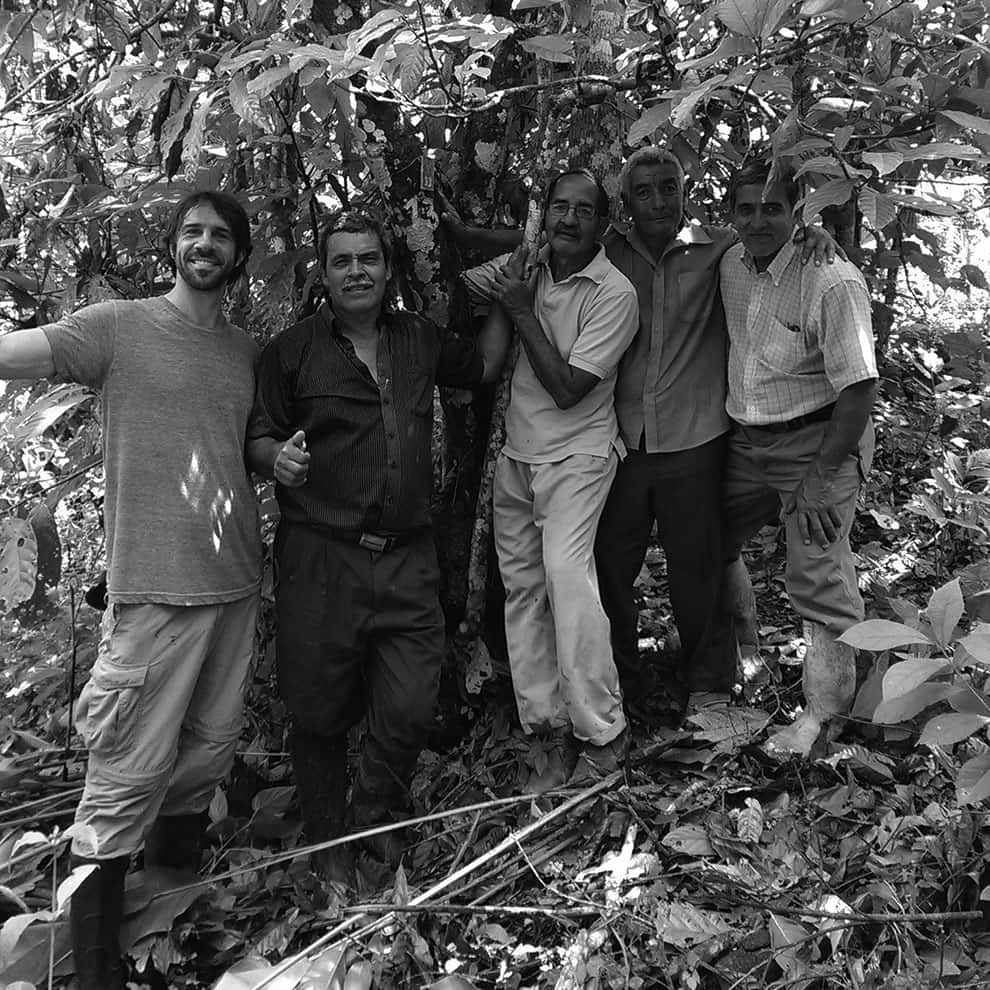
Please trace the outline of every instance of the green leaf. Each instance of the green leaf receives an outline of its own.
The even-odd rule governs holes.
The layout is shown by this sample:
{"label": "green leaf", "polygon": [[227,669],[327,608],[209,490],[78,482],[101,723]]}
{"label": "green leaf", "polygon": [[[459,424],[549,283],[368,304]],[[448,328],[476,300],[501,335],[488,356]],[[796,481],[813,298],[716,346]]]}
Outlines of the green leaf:
{"label": "green leaf", "polygon": [[749,38],[767,40],[772,37],[787,12],[790,5],[789,0],[720,0],[715,9],[715,14],[728,29]]}
{"label": "green leaf", "polygon": [[925,612],[931,624],[934,636],[939,645],[946,648],[952,640],[952,636],[963,613],[964,607],[963,598],[958,577],[936,589],[932,594]]}
{"label": "green leaf", "polygon": [[961,805],[980,803],[990,797],[990,752],[978,755],[970,760],[960,768],[956,778],[957,799]]}
{"label": "green leaf", "polygon": [[892,200],[887,196],[867,187],[860,192],[859,200],[860,208],[874,230],[880,232],[896,219],[897,209]]}
{"label": "green leaf", "polygon": [[964,277],[973,285],[983,290],[990,290],[990,285],[984,272],[976,266],[971,264],[966,264],[961,266],[960,273]]}
{"label": "green leaf", "polygon": [[938,676],[951,670],[951,665],[948,660],[919,658],[904,660],[892,665],[884,676],[883,695],[885,701],[899,697],[927,682],[933,677]]}
{"label": "green leaf", "polygon": [[930,198],[911,194],[891,193],[890,197],[898,205],[907,207],[919,212],[940,216],[952,217],[958,215],[959,209],[953,204],[943,200],[934,200]]}
{"label": "green leaf", "polygon": [[730,932],[732,928],[727,917],[717,912],[699,908],[687,902],[675,901],[662,901],[658,903],[655,919],[656,933],[665,943],[682,948],[708,940],[718,935]]}
{"label": "green leaf", "polygon": [[771,913],[768,927],[774,952],[774,959],[784,972],[792,979],[807,972],[808,965],[804,958],[807,957],[809,932],[803,925]]}
{"label": "green leaf", "polygon": [[716,87],[728,79],[726,75],[720,74],[711,77],[693,90],[689,94],[672,105],[671,114],[671,123],[680,130],[686,129],[693,125],[695,112],[699,104],[703,102]]}
{"label": "green leaf", "polygon": [[915,148],[900,151],[904,161],[950,159],[977,160],[986,157],[979,149],[969,145],[963,145],[950,142],[935,142]]}
{"label": "green leaf", "polygon": [[872,720],[876,724],[894,725],[911,719],[928,707],[944,700],[951,695],[954,689],[952,685],[947,683],[937,683],[935,684],[923,684],[903,694],[881,702],[873,714]]}
{"label": "green leaf", "polygon": [[799,16],[808,19],[815,17],[822,17],[847,23],[851,23],[864,15],[869,9],[862,0],[805,0],[800,9]]}
{"label": "green leaf", "polygon": [[570,63],[574,62],[573,35],[542,35],[526,39],[519,43],[523,49],[545,60],[556,63]]}
{"label": "green leaf", "polygon": [[5,424],[4,434],[18,446],[41,435],[64,415],[92,397],[94,393],[85,386],[73,384],[65,384],[55,386],[30,405],[18,416]]}
{"label": "green leaf", "polygon": [[36,582],[37,543],[34,531],[27,520],[10,517],[0,522],[0,602],[10,608],[31,598]]}
{"label": "green leaf", "polygon": [[984,134],[990,135],[990,120],[971,114],[960,111],[940,111],[942,115],[963,127]]}
{"label": "green leaf", "polygon": [[839,641],[857,649],[864,649],[876,652],[910,644],[918,644],[933,645],[930,639],[917,630],[903,624],[883,619],[869,619],[852,626],[839,637]]}
{"label": "green leaf", "polygon": [[684,825],[670,830],[662,840],[662,844],[678,853],[693,857],[708,856],[715,855],[706,830],[698,825]]}
{"label": "green leaf", "polygon": [[882,176],[894,171],[903,163],[904,159],[902,153],[891,151],[884,152],[866,152],[862,153],[861,157],[864,162],[876,169],[879,175]]}
{"label": "green leaf", "polygon": [[964,677],[957,680],[956,691],[947,698],[948,702],[955,711],[968,714],[977,714],[983,716],[990,717],[990,700],[980,691],[976,690],[969,678]]}
{"label": "green leaf", "polygon": [[663,124],[670,118],[671,105],[668,99],[647,108],[639,118],[630,126],[625,142],[631,147],[637,146],[640,142],[649,137]]}
{"label": "green leaf", "polygon": [[843,178],[828,181],[804,198],[802,210],[802,219],[805,224],[812,222],[817,215],[825,208],[831,205],[841,205],[847,203],[855,190],[855,181]]}
{"label": "green leaf", "polygon": [[990,634],[974,632],[960,639],[956,647],[962,647],[966,655],[962,660],[969,659],[982,666],[990,667]]}
{"label": "green leaf", "polygon": [[967,738],[990,722],[990,717],[971,714],[945,713],[933,717],[926,725],[919,740],[919,744],[947,748]]}

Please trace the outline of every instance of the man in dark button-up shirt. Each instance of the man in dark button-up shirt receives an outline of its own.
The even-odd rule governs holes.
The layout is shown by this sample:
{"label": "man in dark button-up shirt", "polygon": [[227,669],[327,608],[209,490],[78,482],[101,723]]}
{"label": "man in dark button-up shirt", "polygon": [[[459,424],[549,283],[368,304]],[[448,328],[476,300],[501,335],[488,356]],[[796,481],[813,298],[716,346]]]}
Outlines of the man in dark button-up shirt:
{"label": "man in dark button-up shirt", "polygon": [[[379,222],[364,213],[344,212],[331,216],[321,240],[329,305],[272,340],[261,357],[256,404],[249,432],[248,455],[252,468],[274,479],[282,516],[275,542],[277,633],[276,645],[279,688],[292,717],[290,747],[304,827],[311,843],[333,838],[344,830],[348,779],[346,731],[366,715],[368,724],[354,778],[350,807],[350,823],[363,828],[388,819],[408,807],[408,786],[435,710],[443,649],[443,624],[438,595],[439,573],[430,527],[431,443],[435,383],[466,386],[493,381],[504,358],[509,336],[494,322],[475,342],[451,336],[415,314],[391,311],[386,299],[391,272],[388,240]],[[387,835],[367,848],[374,857],[396,864],[402,845]],[[323,855],[319,867],[329,878],[348,879],[345,857]]]}

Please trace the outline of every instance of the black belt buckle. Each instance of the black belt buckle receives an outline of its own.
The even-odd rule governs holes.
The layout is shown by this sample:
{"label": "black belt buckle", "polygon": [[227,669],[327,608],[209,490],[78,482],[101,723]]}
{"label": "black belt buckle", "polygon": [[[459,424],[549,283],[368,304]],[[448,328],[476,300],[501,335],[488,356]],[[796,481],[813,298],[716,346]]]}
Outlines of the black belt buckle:
{"label": "black belt buckle", "polygon": [[373,533],[362,532],[358,541],[358,545],[370,551],[378,553],[384,552],[390,548],[394,541],[394,537],[388,537]]}

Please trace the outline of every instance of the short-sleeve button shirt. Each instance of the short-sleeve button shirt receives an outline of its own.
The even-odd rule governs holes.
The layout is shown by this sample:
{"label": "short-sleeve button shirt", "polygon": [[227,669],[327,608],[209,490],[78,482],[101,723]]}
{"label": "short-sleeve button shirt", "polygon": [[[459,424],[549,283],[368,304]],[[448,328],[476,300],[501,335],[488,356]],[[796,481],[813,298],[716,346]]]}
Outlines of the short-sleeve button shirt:
{"label": "short-sleeve button shirt", "polygon": [[727,251],[721,265],[721,283],[730,340],[727,411],[732,420],[749,425],[783,422],[828,406],[849,385],[878,377],[876,364],[869,295],[863,275],[850,262],[837,258],[831,266],[802,265],[799,251],[790,242],[781,249],[764,272],[759,272],[741,244]]}

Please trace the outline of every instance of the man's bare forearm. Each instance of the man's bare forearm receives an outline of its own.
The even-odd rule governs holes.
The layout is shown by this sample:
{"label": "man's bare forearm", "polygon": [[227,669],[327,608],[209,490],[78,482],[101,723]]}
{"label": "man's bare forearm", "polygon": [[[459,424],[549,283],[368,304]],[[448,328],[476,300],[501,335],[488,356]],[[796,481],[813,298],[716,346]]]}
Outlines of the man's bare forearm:
{"label": "man's bare forearm", "polygon": [[571,408],[587,394],[598,380],[593,375],[570,366],[547,337],[535,315],[531,313],[516,315],[514,319],[528,357],[537,377],[559,408],[566,409]]}
{"label": "man's bare forearm", "polygon": [[246,456],[248,467],[257,474],[269,480],[274,478],[274,464],[282,443],[272,437],[265,436],[249,439],[246,445]]}
{"label": "man's bare forearm", "polygon": [[849,455],[855,451],[866,428],[875,402],[877,391],[877,381],[870,379],[849,385],[838,395],[816,463],[825,471],[836,471]]}
{"label": "man's bare forearm", "polygon": [[505,360],[511,338],[512,322],[508,315],[500,305],[494,303],[477,338],[477,346],[484,363],[484,370],[481,384],[488,384],[495,381]]}

